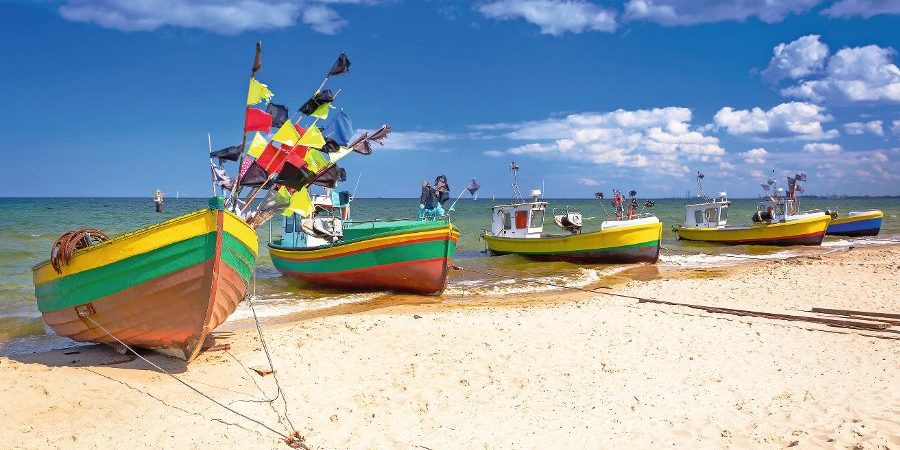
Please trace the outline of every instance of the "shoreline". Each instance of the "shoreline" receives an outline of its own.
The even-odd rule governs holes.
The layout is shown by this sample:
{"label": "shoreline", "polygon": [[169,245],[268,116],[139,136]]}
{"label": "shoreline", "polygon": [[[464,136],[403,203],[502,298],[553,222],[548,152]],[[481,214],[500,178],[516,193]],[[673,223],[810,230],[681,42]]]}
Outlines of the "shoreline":
{"label": "shoreline", "polygon": [[[780,260],[752,261],[719,268],[681,268],[661,270],[653,266],[636,266],[588,287],[615,295],[569,290],[436,302],[411,295],[403,305],[369,302],[341,305],[266,323],[263,330],[280,382],[287,394],[289,415],[310,448],[553,448],[630,446],[645,447],[829,447],[888,448],[900,446],[900,372],[900,326],[881,332],[837,328],[819,324],[711,313],[679,306],[642,303],[616,294],[712,306],[795,314],[816,307],[900,313],[899,245],[884,245]],[[287,448],[271,433],[216,406],[138,360],[129,361],[104,346],[91,346],[0,358],[0,416],[7,419],[0,440],[17,448],[95,446],[121,448],[206,446]],[[283,431],[268,404],[250,401],[274,395],[274,381],[245,368],[267,365],[255,330],[216,330],[216,343],[230,343],[231,350],[203,352],[191,365],[152,352],[144,356],[221,401]]]}

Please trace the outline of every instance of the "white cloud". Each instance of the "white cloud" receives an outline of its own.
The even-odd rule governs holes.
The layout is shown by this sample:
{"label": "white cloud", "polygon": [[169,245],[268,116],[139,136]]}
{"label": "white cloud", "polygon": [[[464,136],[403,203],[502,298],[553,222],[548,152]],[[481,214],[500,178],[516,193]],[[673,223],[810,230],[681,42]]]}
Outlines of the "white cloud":
{"label": "white cloud", "polygon": [[752,164],[765,164],[768,153],[764,148],[755,148],[740,154],[743,159],[745,163]]}
{"label": "white cloud", "polygon": [[[383,148],[387,150],[410,150],[415,149],[420,150],[429,149],[433,149],[433,145],[439,143],[451,140],[455,138],[455,136],[447,133],[426,131],[394,131],[385,139]],[[358,130],[362,132],[367,130]],[[378,148],[376,144],[375,148]]]}
{"label": "white cloud", "polygon": [[500,157],[504,155],[505,153],[501,151],[495,150],[488,150],[483,152],[484,156],[495,157]]}
{"label": "white cloud", "polygon": [[840,17],[845,18],[859,16],[866,18],[882,14],[900,14],[900,2],[893,0],[839,0],[832,4],[829,8],[825,9],[822,13],[831,17]]}
{"label": "white cloud", "polygon": [[900,102],[900,68],[891,62],[895,52],[892,48],[883,48],[876,45],[870,45],[862,47],[846,48],[840,50],[829,59],[823,76],[801,82],[781,90],[782,95],[822,102],[842,103],[855,102],[884,102],[893,103]]}
{"label": "white cloud", "polygon": [[817,154],[834,155],[842,151],[841,145],[833,143],[808,143],[803,146],[803,152],[808,153]]}
{"label": "white cloud", "polygon": [[828,46],[819,41],[820,35],[806,35],[788,44],[780,43],[773,50],[773,56],[765,70],[761,74],[766,80],[774,83],[786,78],[795,79],[805,77],[822,69],[829,52]]}
{"label": "white cloud", "polygon": [[844,124],[843,127],[847,134],[854,135],[861,135],[866,133],[870,133],[879,136],[884,136],[883,121],[879,120],[874,120],[867,122],[853,122]]}
{"label": "white cloud", "polygon": [[347,3],[372,3],[376,1],[348,0],[191,0],[66,0],[59,8],[60,15],[70,21],[94,23],[103,27],[125,31],[151,31],[166,26],[201,29],[220,34],[233,35],[252,30],[258,31],[285,28],[295,25],[298,20],[320,33],[333,34],[348,23],[334,9],[324,4]]}
{"label": "white cloud", "polygon": [[590,177],[583,177],[578,179],[578,183],[585,186],[599,186],[600,182]]}
{"label": "white cloud", "polygon": [[578,33],[589,31],[614,32],[617,27],[615,11],[598,6],[593,3],[582,0],[500,0],[479,5],[477,9],[486,17],[494,19],[507,20],[521,18],[540,27],[542,34],[559,36],[567,32]]}
{"label": "white cloud", "polygon": [[725,152],[716,136],[708,136],[690,127],[692,113],[688,108],[669,107],[644,110],[580,113],[558,118],[527,122],[480,125],[472,128],[503,133],[502,137],[515,140],[534,141],[507,149],[508,154],[571,160],[582,162],[619,167],[643,167],[659,172],[682,174],[690,172],[684,162],[720,162]]}
{"label": "white cloud", "polygon": [[791,139],[806,140],[817,140],[833,138],[839,135],[837,130],[824,130],[823,123],[834,119],[829,115],[825,113],[825,108],[814,104],[801,102],[791,102],[778,105],[766,111],[756,106],[750,110],[736,110],[730,107],[724,107],[715,114],[714,121],[717,127],[725,129],[731,135],[742,135],[764,139],[785,140]]}
{"label": "white cloud", "polygon": [[781,22],[788,14],[805,12],[823,0],[803,0],[783,1],[761,0],[724,1],[718,0],[629,0],[625,7],[624,17],[629,20],[642,20],[655,22],[667,26],[688,25],[726,21],[744,21],[751,17],[756,17],[763,22],[770,23]]}

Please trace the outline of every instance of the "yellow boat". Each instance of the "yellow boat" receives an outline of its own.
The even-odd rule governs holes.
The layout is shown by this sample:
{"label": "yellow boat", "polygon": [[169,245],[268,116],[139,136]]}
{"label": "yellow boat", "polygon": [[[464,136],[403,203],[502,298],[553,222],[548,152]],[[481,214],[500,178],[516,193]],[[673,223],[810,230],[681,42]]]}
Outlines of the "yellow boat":
{"label": "yellow boat", "polygon": [[[738,226],[727,225],[727,214],[730,203],[725,192],[720,193],[718,197],[699,204],[687,205],[685,209],[685,219],[683,224],[673,228],[679,239],[730,245],[769,245],[778,246],[801,245],[820,245],[832,217],[820,211],[799,212],[799,200],[795,197],[793,188],[786,197],[778,194],[784,193],[782,189],[773,188],[776,194],[770,198],[760,203],[750,225]],[[702,173],[698,173],[698,187],[703,177]],[[699,190],[699,195],[704,198],[702,186]],[[774,186],[774,180],[770,180],[769,185]],[[796,186],[796,180],[791,186]]]}

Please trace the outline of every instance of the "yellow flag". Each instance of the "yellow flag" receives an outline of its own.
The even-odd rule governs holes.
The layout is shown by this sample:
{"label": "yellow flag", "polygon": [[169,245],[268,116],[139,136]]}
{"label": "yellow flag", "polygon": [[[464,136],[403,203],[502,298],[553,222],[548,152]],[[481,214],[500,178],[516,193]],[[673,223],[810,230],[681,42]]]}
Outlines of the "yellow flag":
{"label": "yellow flag", "polygon": [[330,103],[324,103],[311,113],[311,116],[321,119],[327,119],[329,111]]}
{"label": "yellow flag", "polygon": [[248,154],[258,159],[266,147],[268,143],[266,139],[258,132],[256,132],[249,146],[248,150]]}
{"label": "yellow flag", "polygon": [[273,140],[286,144],[290,146],[294,146],[300,138],[299,134],[291,122],[292,121],[285,121],[273,137]]}
{"label": "yellow flag", "polygon": [[247,100],[247,105],[254,105],[264,100],[267,104],[274,94],[269,90],[268,86],[258,81],[254,78],[250,78]]}
{"label": "yellow flag", "polygon": [[290,202],[291,195],[290,193],[285,186],[281,186],[276,192],[278,196],[279,200],[286,202]]}
{"label": "yellow flag", "polygon": [[314,208],[307,189],[305,187],[295,192],[291,197],[289,207],[285,209],[284,214],[285,216],[289,216],[294,213],[296,213],[304,217],[310,216],[314,210]]}
{"label": "yellow flag", "polygon": [[342,158],[348,154],[352,152],[352,149],[345,147],[340,147],[340,150],[337,152],[329,153],[329,161],[332,163]]}
{"label": "yellow flag", "polygon": [[325,158],[320,151],[313,149],[309,149],[305,155],[304,160],[306,161],[308,170],[317,173],[322,169],[328,165],[328,161]]}
{"label": "yellow flag", "polygon": [[324,139],[319,129],[313,124],[304,134],[299,140],[299,144],[308,147],[312,148],[321,149],[325,144]]}

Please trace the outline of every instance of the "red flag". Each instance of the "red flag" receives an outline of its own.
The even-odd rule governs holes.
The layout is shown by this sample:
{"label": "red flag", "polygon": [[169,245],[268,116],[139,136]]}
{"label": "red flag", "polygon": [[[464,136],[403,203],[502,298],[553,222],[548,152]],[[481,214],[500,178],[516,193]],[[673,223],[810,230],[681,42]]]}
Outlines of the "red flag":
{"label": "red flag", "polygon": [[260,166],[268,173],[272,173],[280,171],[280,170],[283,165],[287,155],[287,153],[277,148],[270,142],[259,156],[257,160]]}
{"label": "red flag", "polygon": [[272,117],[268,113],[256,108],[248,107],[246,110],[244,132],[258,131],[268,133],[272,124]]}
{"label": "red flag", "polygon": [[290,164],[297,168],[301,168],[306,165],[305,156],[308,149],[303,146],[298,146],[293,148],[291,152],[289,152],[285,160],[285,162]]}

